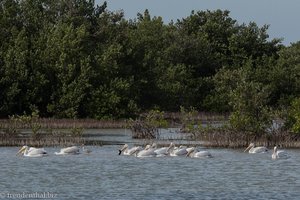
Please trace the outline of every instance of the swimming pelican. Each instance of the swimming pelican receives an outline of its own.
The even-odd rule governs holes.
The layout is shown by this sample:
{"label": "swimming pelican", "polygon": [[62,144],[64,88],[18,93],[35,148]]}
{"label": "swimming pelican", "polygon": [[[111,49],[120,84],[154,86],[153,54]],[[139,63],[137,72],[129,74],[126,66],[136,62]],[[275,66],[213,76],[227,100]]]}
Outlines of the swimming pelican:
{"label": "swimming pelican", "polygon": [[59,151],[61,152],[55,152],[55,155],[73,155],[81,153],[78,151],[80,151],[79,147],[75,146],[70,146],[72,147],[63,148]]}
{"label": "swimming pelican", "polygon": [[186,156],[188,157],[195,158],[212,158],[212,156],[210,152],[206,151],[200,151],[195,148],[196,147],[192,147],[188,149],[188,152]]}
{"label": "swimming pelican", "polygon": [[155,153],[155,149],[153,148],[149,145],[147,145],[144,150],[137,149],[135,153],[136,157],[153,157],[157,156],[157,153]]}
{"label": "swimming pelican", "polygon": [[273,159],[275,160],[276,159],[282,158],[280,159],[284,158],[287,159],[285,158],[289,158],[289,157],[286,152],[282,150],[278,151],[277,148],[277,146],[275,146],[273,151],[272,158]]}
{"label": "swimming pelican", "polygon": [[188,151],[189,152],[195,148],[196,147],[189,147],[185,149]]}
{"label": "swimming pelican", "polygon": [[135,151],[142,150],[142,147],[138,146],[133,147],[129,149],[129,148],[128,144],[126,144],[120,149],[119,150],[119,154],[120,156],[123,152],[123,155],[133,155],[133,154],[137,152]]}
{"label": "swimming pelican", "polygon": [[23,146],[17,153],[17,155],[21,155],[22,154],[27,157],[39,157],[46,156],[48,155],[46,151],[45,152],[44,148],[38,148],[30,147],[30,148],[27,146]]}
{"label": "swimming pelican", "polygon": [[244,151],[245,153],[248,149],[250,151],[248,152],[252,154],[257,153],[263,153],[268,152],[268,149],[267,148],[263,146],[259,147],[255,147],[255,144],[254,143],[250,143],[250,144]]}
{"label": "swimming pelican", "polygon": [[82,146],[82,149],[83,153],[88,154],[90,154],[92,151],[84,146],[84,144],[80,145]]}
{"label": "swimming pelican", "polygon": [[169,154],[169,150],[173,145],[173,143],[170,144],[169,147],[165,147],[157,148],[157,144],[155,142],[154,144],[153,142],[152,147],[154,150],[154,151],[157,155],[158,156],[165,156]]}
{"label": "swimming pelican", "polygon": [[171,149],[170,147],[170,156],[183,156],[187,154],[188,153],[187,148],[186,146],[182,146],[182,145],[177,148],[177,146],[176,148],[174,144],[173,144]]}

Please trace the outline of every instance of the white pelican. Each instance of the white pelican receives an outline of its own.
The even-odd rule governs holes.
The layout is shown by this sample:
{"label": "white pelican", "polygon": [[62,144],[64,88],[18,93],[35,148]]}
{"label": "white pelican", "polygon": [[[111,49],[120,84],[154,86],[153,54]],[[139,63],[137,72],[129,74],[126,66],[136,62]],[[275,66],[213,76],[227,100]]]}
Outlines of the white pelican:
{"label": "white pelican", "polygon": [[193,147],[192,147],[188,149],[188,152],[186,156],[188,157],[195,158],[212,158],[212,156],[210,152],[206,151],[200,151]]}
{"label": "white pelican", "polygon": [[82,144],[82,149],[83,153],[88,154],[90,154],[92,151],[84,146],[84,144]]}
{"label": "white pelican", "polygon": [[23,146],[17,153],[17,155],[19,155],[23,154],[24,156],[31,157],[39,157],[46,156],[48,155],[46,151],[45,152],[44,148],[38,148],[30,147],[30,148],[27,146]]}
{"label": "white pelican", "polygon": [[248,149],[250,151],[248,152],[252,154],[257,153],[263,153],[268,152],[268,149],[267,148],[263,146],[259,147],[255,147],[255,144],[254,143],[250,143],[250,144],[244,151],[245,153]]}
{"label": "white pelican", "polygon": [[155,149],[153,148],[149,145],[147,145],[144,150],[137,149],[135,153],[136,157],[153,157],[157,156],[157,153],[155,153]]}
{"label": "white pelican", "polygon": [[72,147],[63,148],[59,151],[61,152],[55,152],[55,155],[72,155],[79,154],[80,152],[80,148],[76,146],[70,146]]}
{"label": "white pelican", "polygon": [[273,151],[272,158],[273,159],[275,160],[276,159],[282,158],[280,159],[284,158],[287,159],[285,158],[289,158],[289,157],[286,152],[282,150],[278,151],[277,148],[277,146],[275,146]]}
{"label": "white pelican", "polygon": [[182,145],[177,148],[177,146],[176,148],[174,144],[171,146],[174,148],[170,148],[170,156],[183,156],[187,154],[189,152],[186,150],[187,148],[186,146],[182,146]]}
{"label": "white pelican", "polygon": [[173,143],[170,144],[169,147],[165,147],[157,148],[157,144],[155,142],[154,144],[153,142],[152,147],[154,150],[154,152],[158,155],[156,156],[161,156],[159,157],[169,155],[169,150],[173,145]]}
{"label": "white pelican", "polygon": [[189,152],[195,148],[196,147],[189,147],[185,149],[188,151]]}
{"label": "white pelican", "polygon": [[137,152],[135,151],[142,150],[142,147],[138,146],[133,147],[129,149],[129,148],[128,144],[126,144],[119,150],[119,154],[120,156],[123,152],[123,155],[133,155],[133,154]]}

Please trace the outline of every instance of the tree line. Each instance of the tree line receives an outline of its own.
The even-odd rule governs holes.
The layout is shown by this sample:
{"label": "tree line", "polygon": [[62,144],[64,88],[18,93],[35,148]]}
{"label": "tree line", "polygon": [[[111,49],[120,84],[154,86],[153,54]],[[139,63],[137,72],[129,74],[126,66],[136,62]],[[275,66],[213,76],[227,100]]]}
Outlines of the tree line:
{"label": "tree line", "polygon": [[254,22],[239,24],[236,20],[231,18],[229,10],[199,11],[192,11],[190,16],[166,24],[160,16],[151,16],[148,10],[137,14],[136,19],[125,19],[123,11],[108,11],[106,2],[96,6],[94,0],[1,0],[0,8],[0,117],[7,117],[14,114],[30,113],[38,109],[41,117],[72,118],[126,118],[154,108],[165,111],[179,111],[181,106],[203,111],[224,112],[231,112],[231,123],[241,129],[260,129],[270,117],[270,112],[274,116],[289,119],[290,126],[296,130],[295,123],[300,120],[299,108],[300,80],[300,42],[285,46],[281,44],[281,39],[270,39],[268,35],[268,24],[260,27]]}

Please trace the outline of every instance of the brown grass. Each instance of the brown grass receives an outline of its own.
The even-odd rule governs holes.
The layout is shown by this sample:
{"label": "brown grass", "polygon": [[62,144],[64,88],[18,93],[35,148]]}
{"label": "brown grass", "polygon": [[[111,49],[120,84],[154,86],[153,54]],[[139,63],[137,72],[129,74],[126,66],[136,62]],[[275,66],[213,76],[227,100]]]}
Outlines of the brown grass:
{"label": "brown grass", "polygon": [[[227,121],[229,117],[229,113],[220,114],[211,112],[197,112],[192,116],[193,119],[191,120],[197,121],[208,122],[215,121],[213,122],[223,121]],[[168,112],[163,114],[166,119],[177,121],[181,119],[182,119],[182,113],[178,112]]]}
{"label": "brown grass", "polygon": [[259,134],[255,134],[248,132],[236,132],[231,130],[219,129],[213,129],[215,130],[203,131],[197,131],[192,134],[192,138],[195,140],[204,141],[205,146],[214,147],[237,148],[248,146],[252,141],[257,146],[263,146],[272,147],[276,145],[287,148],[300,148],[300,136],[292,133],[286,132],[267,133]]}
{"label": "brown grass", "polygon": [[[89,129],[113,128],[122,128],[126,127],[127,121],[125,120],[104,120],[84,119],[60,119],[44,118],[40,118],[35,122],[40,124],[42,129],[50,129],[48,128],[55,129],[66,129],[75,127]],[[5,129],[9,128],[11,126],[10,121],[9,119],[1,119],[0,122],[0,128]],[[28,124],[22,123],[18,123],[16,128],[22,129],[26,129],[30,128]]]}
{"label": "brown grass", "polygon": [[83,129],[74,128],[67,130],[56,130],[48,129],[40,130],[34,133],[30,130],[26,129],[17,129],[14,127],[12,128],[0,130],[0,146],[21,146],[25,145],[34,146],[57,146],[78,145],[86,143],[83,137]]}
{"label": "brown grass", "polygon": [[1,139],[0,142],[0,146],[21,146],[25,145],[38,147],[42,147],[51,146],[51,147],[56,146],[67,146],[84,144],[85,143],[83,139],[81,138],[53,138],[48,137],[50,138],[38,139],[38,140],[30,138],[23,138],[5,139]]}
{"label": "brown grass", "polygon": [[135,120],[130,123],[129,126],[132,132],[132,138],[137,139],[154,139],[159,137],[159,135],[158,128],[155,127],[148,124],[143,121],[139,120]]}

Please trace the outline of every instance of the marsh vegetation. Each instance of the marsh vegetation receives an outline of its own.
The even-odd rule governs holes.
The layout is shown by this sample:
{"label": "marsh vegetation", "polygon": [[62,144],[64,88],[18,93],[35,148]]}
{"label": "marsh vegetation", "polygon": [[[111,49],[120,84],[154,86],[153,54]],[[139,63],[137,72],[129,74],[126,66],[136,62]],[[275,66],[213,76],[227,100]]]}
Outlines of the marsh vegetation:
{"label": "marsh vegetation", "polygon": [[[268,25],[259,26],[254,22],[240,24],[230,16],[230,10],[192,11],[189,16],[166,24],[160,16],[152,16],[148,9],[138,13],[136,19],[125,19],[123,11],[109,11],[107,2],[96,6],[94,1],[56,0],[24,1],[4,0],[0,4],[0,92],[0,117],[7,120],[0,121],[1,137],[4,145],[14,141],[30,140],[42,142],[46,138],[60,138],[64,142],[79,140],[83,128],[131,127],[134,138],[159,138],[159,127],[165,127],[163,120],[171,122],[170,126],[182,126],[182,131],[190,132],[195,140],[210,140],[215,144],[225,146],[240,146],[251,140],[274,143],[280,141],[285,144],[297,142],[300,131],[300,42],[293,43],[289,46],[282,45],[282,39],[268,37]],[[205,120],[200,111],[207,113],[222,113],[215,116],[224,116],[226,127],[219,129],[217,120]],[[152,117],[148,118],[141,113],[151,116],[155,110],[163,113],[163,118]],[[31,134],[25,139],[19,128],[30,129]],[[274,121],[282,124],[275,132],[270,130]],[[40,118],[36,119],[33,115],[29,119],[14,116],[27,116],[37,112]],[[180,115],[174,120],[167,120],[173,113]],[[67,131],[61,131],[62,127],[67,127]]]}

